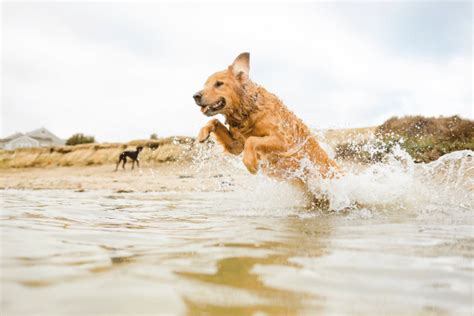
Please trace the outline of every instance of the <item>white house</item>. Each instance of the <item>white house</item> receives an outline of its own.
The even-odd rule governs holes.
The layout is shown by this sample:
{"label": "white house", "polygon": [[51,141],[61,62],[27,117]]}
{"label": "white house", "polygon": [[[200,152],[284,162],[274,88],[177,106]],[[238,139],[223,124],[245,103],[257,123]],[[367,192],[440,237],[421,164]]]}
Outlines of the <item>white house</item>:
{"label": "white house", "polygon": [[0,148],[8,150],[13,150],[17,148],[38,147],[60,146],[65,144],[64,140],[62,140],[45,128],[43,127],[32,131],[25,134],[20,133],[16,133],[5,138],[0,140]]}
{"label": "white house", "polygon": [[18,148],[39,147],[40,147],[40,142],[37,140],[26,135],[23,135],[16,138],[15,138],[8,142],[4,144],[4,149],[8,150],[12,150]]}

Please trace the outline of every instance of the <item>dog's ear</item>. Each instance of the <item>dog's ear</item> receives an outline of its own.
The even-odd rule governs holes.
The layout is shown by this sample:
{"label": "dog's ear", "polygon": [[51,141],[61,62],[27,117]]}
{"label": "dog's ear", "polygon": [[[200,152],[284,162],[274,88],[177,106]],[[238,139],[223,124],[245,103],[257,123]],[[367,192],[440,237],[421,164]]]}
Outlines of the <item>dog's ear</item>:
{"label": "dog's ear", "polygon": [[249,74],[249,70],[250,66],[249,67],[250,59],[250,53],[246,52],[245,52],[243,53],[242,53],[235,59],[233,63],[229,68],[238,79],[241,79],[248,78]]}

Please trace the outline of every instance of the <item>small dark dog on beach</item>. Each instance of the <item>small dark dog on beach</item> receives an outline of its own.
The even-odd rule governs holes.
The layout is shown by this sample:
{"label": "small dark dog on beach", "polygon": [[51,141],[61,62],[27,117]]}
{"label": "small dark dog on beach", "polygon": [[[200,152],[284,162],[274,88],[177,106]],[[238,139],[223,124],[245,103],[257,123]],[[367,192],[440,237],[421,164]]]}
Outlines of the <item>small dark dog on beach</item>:
{"label": "small dark dog on beach", "polygon": [[119,164],[123,161],[123,163],[122,168],[125,169],[125,165],[127,160],[127,157],[131,159],[132,161],[132,170],[134,169],[134,165],[136,161],[138,167],[140,167],[139,164],[139,157],[138,159],[139,154],[143,149],[143,147],[142,146],[138,146],[135,151],[125,151],[121,153],[119,157],[119,161],[117,163],[115,171],[119,170],[118,169]]}

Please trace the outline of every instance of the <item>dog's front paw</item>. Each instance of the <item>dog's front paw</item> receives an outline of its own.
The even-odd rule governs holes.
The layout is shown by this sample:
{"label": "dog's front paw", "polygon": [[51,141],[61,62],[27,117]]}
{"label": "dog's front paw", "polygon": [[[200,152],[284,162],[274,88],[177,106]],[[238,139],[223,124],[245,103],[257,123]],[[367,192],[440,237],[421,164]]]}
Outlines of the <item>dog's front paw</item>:
{"label": "dog's front paw", "polygon": [[205,141],[210,137],[211,131],[210,127],[206,126],[202,128],[201,129],[198,136],[198,141],[201,143]]}
{"label": "dog's front paw", "polygon": [[217,119],[214,119],[210,121],[202,128],[201,129],[198,136],[198,141],[202,143],[203,142],[207,140],[210,136],[211,132],[214,132],[216,127]]}

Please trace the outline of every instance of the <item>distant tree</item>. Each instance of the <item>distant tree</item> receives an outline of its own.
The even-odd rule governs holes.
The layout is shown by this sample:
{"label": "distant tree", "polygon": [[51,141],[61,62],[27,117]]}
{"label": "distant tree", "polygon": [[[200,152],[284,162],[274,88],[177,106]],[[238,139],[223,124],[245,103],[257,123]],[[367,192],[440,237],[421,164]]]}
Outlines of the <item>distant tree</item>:
{"label": "distant tree", "polygon": [[66,145],[74,146],[74,145],[90,143],[95,143],[95,138],[92,136],[87,136],[81,133],[76,133],[66,140]]}
{"label": "distant tree", "polygon": [[153,140],[157,140],[158,138],[157,134],[156,133],[152,133],[150,136],[150,139]]}

